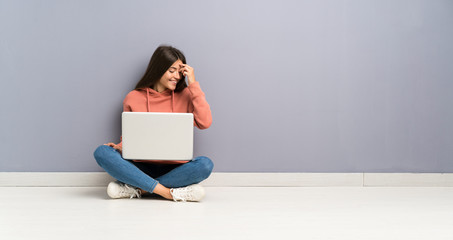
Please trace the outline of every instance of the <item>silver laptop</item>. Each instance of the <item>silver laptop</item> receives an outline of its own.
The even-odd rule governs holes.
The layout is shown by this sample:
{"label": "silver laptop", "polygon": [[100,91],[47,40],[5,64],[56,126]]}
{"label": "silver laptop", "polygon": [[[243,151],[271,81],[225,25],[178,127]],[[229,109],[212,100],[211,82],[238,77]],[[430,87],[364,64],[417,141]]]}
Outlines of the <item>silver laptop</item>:
{"label": "silver laptop", "polygon": [[193,156],[193,131],[194,121],[192,113],[165,113],[143,112],[122,112],[122,139],[123,145],[122,155],[124,159],[139,160],[192,160]]}

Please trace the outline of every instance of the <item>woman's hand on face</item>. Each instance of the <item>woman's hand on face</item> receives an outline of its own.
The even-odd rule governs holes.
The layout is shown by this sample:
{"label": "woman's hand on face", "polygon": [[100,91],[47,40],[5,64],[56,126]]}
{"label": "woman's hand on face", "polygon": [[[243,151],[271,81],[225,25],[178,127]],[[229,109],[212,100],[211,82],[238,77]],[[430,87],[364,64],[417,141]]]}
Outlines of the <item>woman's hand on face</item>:
{"label": "woman's hand on face", "polygon": [[104,145],[114,148],[114,149],[119,151],[121,154],[122,150],[122,146],[118,145],[114,143],[110,142],[111,143],[104,144]]}
{"label": "woman's hand on face", "polygon": [[183,75],[184,76],[188,78],[188,83],[189,85],[196,81],[195,80],[194,72],[193,68],[186,64],[180,64],[180,70]]}

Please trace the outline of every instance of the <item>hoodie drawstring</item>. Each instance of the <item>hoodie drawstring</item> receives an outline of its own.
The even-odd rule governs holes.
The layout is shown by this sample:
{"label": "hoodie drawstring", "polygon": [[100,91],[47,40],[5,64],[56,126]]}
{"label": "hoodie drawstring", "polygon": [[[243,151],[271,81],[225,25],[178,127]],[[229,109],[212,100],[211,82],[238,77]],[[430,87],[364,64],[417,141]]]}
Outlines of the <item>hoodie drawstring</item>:
{"label": "hoodie drawstring", "polygon": [[[147,94],[147,112],[150,112],[149,93],[149,88],[146,88]],[[174,111],[174,91],[172,91],[171,98],[171,109],[173,113]]]}
{"label": "hoodie drawstring", "polygon": [[171,100],[171,106],[172,104],[171,108],[172,106],[172,112],[174,112],[174,91],[172,91]]}
{"label": "hoodie drawstring", "polygon": [[147,92],[147,112],[149,112],[149,88],[146,88]]}

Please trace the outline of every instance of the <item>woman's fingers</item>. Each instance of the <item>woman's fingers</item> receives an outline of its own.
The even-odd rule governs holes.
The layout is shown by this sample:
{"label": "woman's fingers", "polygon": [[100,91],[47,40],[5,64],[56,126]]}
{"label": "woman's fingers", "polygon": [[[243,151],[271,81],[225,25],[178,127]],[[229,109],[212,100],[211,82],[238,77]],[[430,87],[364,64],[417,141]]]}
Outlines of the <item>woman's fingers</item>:
{"label": "woman's fingers", "polygon": [[186,77],[189,73],[193,72],[193,69],[190,67],[186,65],[186,66],[183,67],[183,73]]}
{"label": "woman's fingers", "polygon": [[183,69],[189,70],[193,70],[193,68],[186,64],[182,64],[179,66]]}
{"label": "woman's fingers", "polygon": [[190,84],[194,82],[195,80],[194,72],[193,68],[186,64],[180,64],[180,70],[184,76],[188,78],[188,84]]}
{"label": "woman's fingers", "polygon": [[108,144],[103,144],[110,147],[114,147],[117,145],[113,143],[106,143]]}

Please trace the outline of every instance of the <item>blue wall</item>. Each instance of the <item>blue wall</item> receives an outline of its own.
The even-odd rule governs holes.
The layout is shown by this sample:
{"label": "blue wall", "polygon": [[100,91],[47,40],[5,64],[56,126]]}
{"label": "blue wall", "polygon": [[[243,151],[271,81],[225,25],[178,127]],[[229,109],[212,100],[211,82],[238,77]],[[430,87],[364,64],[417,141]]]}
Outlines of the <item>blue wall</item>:
{"label": "blue wall", "polygon": [[102,171],[91,156],[95,148],[104,142],[119,141],[122,100],[143,74],[152,53],[160,43],[172,44],[184,52],[211,105],[214,121],[211,129],[195,132],[196,154],[210,156],[216,164],[214,171],[223,172],[453,172],[453,1],[408,0],[246,1],[191,1],[45,0],[0,0],[0,105],[0,152],[0,171]]}

